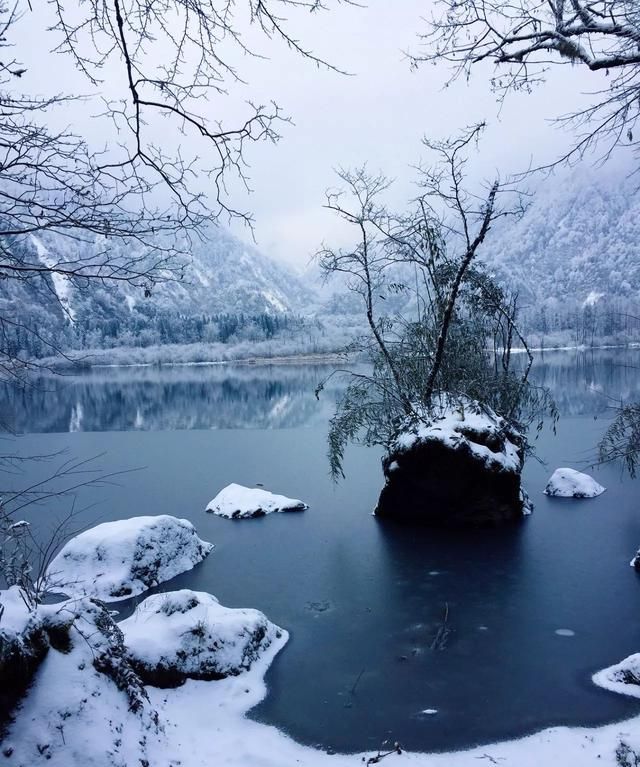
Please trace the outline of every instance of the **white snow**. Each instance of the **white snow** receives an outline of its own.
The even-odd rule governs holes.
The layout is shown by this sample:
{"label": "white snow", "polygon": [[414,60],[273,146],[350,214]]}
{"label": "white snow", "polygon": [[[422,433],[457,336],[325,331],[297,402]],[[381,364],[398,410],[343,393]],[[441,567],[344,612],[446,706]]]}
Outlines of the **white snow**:
{"label": "white snow", "polygon": [[[407,424],[407,428],[399,434],[389,452],[404,452],[420,442],[438,441],[452,448],[465,447],[475,456],[490,465],[496,466],[507,471],[520,471],[522,464],[521,453],[518,448],[508,437],[509,430],[506,421],[488,408],[481,409],[477,402],[468,399],[458,401],[444,402],[435,414],[420,421]],[[495,451],[482,442],[492,441],[503,446],[501,450]]]}
{"label": "white snow", "polygon": [[[171,690],[148,687],[149,702],[137,714],[130,711],[127,696],[109,678],[92,668],[94,650],[75,628],[71,653],[50,650],[2,743],[7,763],[32,767],[125,767],[147,763],[155,767],[343,767],[365,763],[375,752],[330,755],[325,752],[299,744],[274,727],[245,718],[248,711],[262,700],[267,691],[263,678],[272,661],[288,639],[283,631],[246,672],[217,681],[187,681],[183,686]],[[383,764],[418,767],[473,767],[490,763],[516,767],[538,767],[543,764],[567,767],[620,767],[615,753],[622,741],[640,752],[640,716],[597,728],[554,727],[524,738],[495,744],[486,744],[456,753],[404,753],[387,757]],[[90,619],[86,627],[87,638],[95,635]],[[0,592],[0,602],[7,603],[6,592]],[[67,603],[46,610],[67,609]],[[631,684],[618,691],[630,694]]]}
{"label": "white snow", "polygon": [[134,423],[134,429],[141,429],[144,425],[145,421],[140,408],[137,408]]}
{"label": "white snow", "polygon": [[611,666],[600,671],[593,675],[592,679],[595,684],[608,690],[638,698],[640,698],[640,652],[629,656],[617,664]]}
{"label": "white snow", "polygon": [[[132,681],[130,689],[138,693],[138,702],[144,704],[133,712],[133,699],[122,686],[94,667],[94,662],[109,654],[114,644],[97,626],[97,621],[104,612],[100,606],[88,600],[71,600],[57,605],[41,606],[32,614],[34,622],[73,623],[68,634],[72,645],[66,653],[50,648],[37,671],[28,693],[23,700],[15,721],[10,726],[2,742],[2,750],[6,764],[27,767],[34,765],[56,765],[60,767],[121,767],[144,764],[151,742],[157,751],[166,740],[162,727],[138,680]],[[0,591],[0,601],[7,609],[7,591]],[[122,659],[109,655],[116,663]]]}
{"label": "white snow", "polygon": [[108,601],[114,601],[131,597],[192,568],[206,557],[213,548],[213,544],[202,541],[189,521],[166,515],[144,516],[101,524],[82,533],[70,540],[57,555],[47,570],[47,577],[56,589],[70,596],[92,596]]}
{"label": "white snow", "polygon": [[589,306],[595,306],[601,298],[603,298],[605,294],[602,292],[591,290],[585,299],[583,303],[583,308]]}
{"label": "white snow", "polygon": [[554,472],[548,482],[544,492],[548,495],[554,497],[577,498],[592,498],[598,496],[604,492],[606,488],[597,483],[591,476],[577,471],[570,468],[558,468]]}
{"label": "white snow", "polygon": [[275,311],[283,313],[287,311],[287,306],[277,297],[270,291],[266,290],[262,290],[262,294],[265,300],[272,306]]}
{"label": "white snow", "polygon": [[[76,318],[71,303],[71,283],[65,276],[53,271],[51,275],[54,290],[59,301],[66,313],[71,323],[74,323]],[[31,240],[36,250],[38,257],[45,267],[52,269],[63,266],[56,258],[52,256],[42,241],[34,235],[31,235]]]}
{"label": "white snow", "polygon": [[129,310],[129,312],[133,312],[137,302],[134,296],[128,294],[124,297],[126,303]]}
{"label": "white snow", "polygon": [[13,586],[8,589],[0,591],[0,603],[4,609],[0,617],[0,638],[4,634],[13,635],[22,633],[26,628],[32,616],[18,586]]}
{"label": "white snow", "polygon": [[207,505],[206,510],[222,517],[236,519],[260,516],[274,512],[301,511],[307,509],[308,505],[302,501],[275,494],[261,488],[249,488],[238,484],[232,483],[219,492]]}
{"label": "white snow", "polygon": [[133,615],[120,623],[131,656],[148,670],[178,674],[182,678],[213,678],[235,675],[250,668],[253,662],[283,631],[269,622],[264,614],[254,609],[235,609],[222,606],[213,595],[185,589],[178,591],[148,596],[136,609]]}

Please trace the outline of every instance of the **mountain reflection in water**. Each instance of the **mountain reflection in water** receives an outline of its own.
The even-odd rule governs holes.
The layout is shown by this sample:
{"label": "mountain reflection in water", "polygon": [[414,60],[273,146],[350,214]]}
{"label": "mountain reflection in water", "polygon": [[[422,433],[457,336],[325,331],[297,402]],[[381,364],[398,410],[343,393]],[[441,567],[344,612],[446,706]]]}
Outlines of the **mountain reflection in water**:
{"label": "mountain reflection in water", "polygon": [[[34,385],[22,390],[7,385],[0,393],[0,417],[16,434],[78,431],[177,430],[224,428],[289,428],[314,425],[326,421],[345,382],[333,377],[318,400],[315,395],[315,387],[333,371],[333,365],[225,365],[95,369],[78,376],[49,376],[38,379]],[[534,380],[550,389],[562,415],[605,415],[617,402],[640,398],[640,349],[601,350],[548,352],[537,356],[533,374]]]}

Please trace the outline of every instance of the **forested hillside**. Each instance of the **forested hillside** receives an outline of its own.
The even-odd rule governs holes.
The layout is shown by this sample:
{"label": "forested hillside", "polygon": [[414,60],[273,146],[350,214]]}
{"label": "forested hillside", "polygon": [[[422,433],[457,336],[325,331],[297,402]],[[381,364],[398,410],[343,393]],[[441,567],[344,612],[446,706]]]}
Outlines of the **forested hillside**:
{"label": "forested hillside", "polygon": [[[24,281],[6,281],[0,287],[1,314],[8,318],[21,316],[21,323],[7,328],[12,352],[38,356],[51,354],[50,343],[62,349],[93,349],[123,346],[142,347],[159,344],[187,344],[203,342],[257,341],[272,338],[286,331],[296,331],[303,324],[298,314],[309,300],[309,292],[292,273],[221,230],[209,231],[209,238],[194,245],[189,252],[182,280],[159,284],[148,290],[125,283],[99,283],[81,284],[58,274],[45,273],[41,278]],[[88,241],[47,234],[27,237],[15,243],[25,261],[45,264],[74,263],[89,250],[98,254],[104,250],[122,247],[116,242],[97,238]]]}

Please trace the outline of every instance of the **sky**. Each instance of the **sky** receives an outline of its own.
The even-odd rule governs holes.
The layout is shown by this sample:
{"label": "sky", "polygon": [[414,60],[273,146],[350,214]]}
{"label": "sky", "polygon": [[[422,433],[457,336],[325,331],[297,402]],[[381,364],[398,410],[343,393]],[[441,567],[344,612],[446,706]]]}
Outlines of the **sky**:
{"label": "sky", "polygon": [[269,93],[290,114],[295,124],[283,130],[283,139],[274,147],[261,146],[252,155],[250,173],[254,190],[250,202],[256,218],[255,236],[259,247],[268,254],[302,268],[322,242],[339,241],[343,233],[334,215],[323,209],[325,189],[336,186],[335,169],[364,165],[395,179],[391,202],[400,205],[415,193],[413,165],[427,158],[420,142],[423,136],[439,140],[481,120],[489,125],[469,173],[477,181],[505,175],[554,158],[571,142],[571,135],[550,123],[551,119],[584,102],[583,92],[595,89],[594,75],[578,67],[556,67],[548,83],[531,94],[512,94],[501,108],[489,86],[490,66],[476,72],[469,83],[463,80],[445,88],[452,71],[446,66],[426,65],[412,72],[405,52],[417,48],[417,32],[425,27],[422,18],[429,15],[430,3],[423,0],[370,0],[365,8],[339,6],[330,12],[316,14],[301,27],[298,35],[317,53],[353,75],[347,76],[320,70],[277,45],[271,51],[270,61],[250,64],[244,72],[256,93]]}
{"label": "sky", "polygon": [[[290,35],[349,75],[320,68],[287,48],[281,40],[266,41],[253,27],[244,29],[246,40],[266,58],[238,57],[236,63],[244,83],[231,83],[228,96],[214,99],[207,108],[212,118],[239,119],[248,100],[263,103],[274,100],[293,121],[281,127],[282,139],[276,144],[257,143],[248,150],[251,196],[232,188],[238,208],[251,209],[255,219],[253,234],[237,224],[231,230],[269,255],[302,271],[321,244],[339,244],[346,234],[334,216],[323,208],[326,189],[336,185],[335,169],[365,165],[394,179],[389,203],[399,207],[415,193],[413,165],[428,160],[420,141],[425,136],[435,139],[447,138],[468,125],[485,120],[488,125],[480,150],[469,169],[471,179],[478,183],[556,158],[570,143],[571,135],[551,124],[551,119],[586,101],[583,92],[596,90],[595,76],[581,67],[554,67],[548,82],[531,93],[511,94],[501,108],[489,87],[490,65],[477,68],[469,82],[460,80],[450,87],[444,86],[451,73],[446,64],[411,70],[405,51],[417,49],[417,33],[425,28],[422,18],[431,14],[433,0],[370,0],[365,7],[332,3],[329,11],[308,14],[290,13]],[[39,17],[36,25],[30,16],[20,25],[18,45],[28,70],[23,82],[30,91],[61,83],[77,92],[87,92],[87,83],[80,80],[67,59],[47,53],[54,46],[46,17]],[[82,132],[100,138],[100,130],[86,107],[74,107],[73,122]],[[97,89],[116,92],[123,84],[115,70]],[[151,127],[162,141],[172,141],[161,124]]]}

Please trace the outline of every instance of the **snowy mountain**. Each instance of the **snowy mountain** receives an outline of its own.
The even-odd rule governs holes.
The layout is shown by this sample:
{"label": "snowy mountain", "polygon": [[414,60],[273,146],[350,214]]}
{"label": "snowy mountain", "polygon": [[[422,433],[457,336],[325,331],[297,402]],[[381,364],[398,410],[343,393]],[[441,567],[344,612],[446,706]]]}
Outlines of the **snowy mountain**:
{"label": "snowy mountain", "polygon": [[640,323],[636,318],[640,313],[640,190],[637,177],[629,174],[629,169],[610,164],[603,168],[587,167],[549,177],[538,183],[527,211],[520,220],[505,220],[491,231],[481,257],[499,280],[519,292],[523,328],[529,337],[541,342],[554,336],[558,343],[592,344],[597,341],[620,342],[639,337]]}
{"label": "snowy mountain", "polygon": [[[533,185],[529,206],[521,219],[506,218],[495,222],[478,254],[479,258],[500,283],[518,292],[522,328],[533,343],[570,344],[588,344],[605,341],[616,343],[638,338],[640,332],[640,280],[640,178],[629,175],[628,169],[608,165],[603,168],[586,167],[550,176]],[[344,281],[338,277],[325,286],[322,296],[325,321],[343,327],[363,315],[361,301],[344,293]],[[411,316],[415,308],[413,295],[402,294],[397,296],[387,295],[380,311]],[[397,266],[392,280],[410,285],[414,283],[412,269]]]}
{"label": "snowy mountain", "polygon": [[[197,242],[190,248],[183,280],[155,285],[149,297],[143,288],[121,283],[86,281],[74,282],[58,274],[44,276],[26,281],[5,280],[0,283],[0,310],[5,317],[16,318],[29,329],[37,328],[64,348],[93,348],[128,345],[141,346],[157,343],[188,343],[194,341],[225,341],[232,336],[246,339],[271,337],[309,304],[310,292],[294,274],[222,230],[209,231],[207,240]],[[106,250],[115,259],[137,255],[130,245],[102,239],[78,240],[50,233],[27,236],[11,246],[18,248],[24,261],[50,267],[61,262],[72,264],[88,257],[97,261]],[[38,339],[17,329],[15,344],[31,353],[51,353],[38,348]]]}
{"label": "snowy mountain", "polygon": [[[344,278],[322,285],[316,265],[300,278],[219,228],[191,248],[184,280],[155,286],[150,297],[139,287],[88,282],[76,284],[57,274],[29,280],[0,280],[0,315],[24,326],[5,327],[5,340],[11,352],[46,357],[53,352],[43,338],[64,349],[94,349],[120,347],[145,347],[170,344],[242,344],[246,347],[273,339],[271,354],[280,349],[317,352],[339,348],[364,329],[364,317],[359,299],[345,292]],[[520,292],[521,328],[534,343],[583,344],[625,341],[640,336],[640,252],[640,193],[636,178],[614,166],[551,176],[539,183],[526,214],[519,220],[502,219],[491,231],[479,255],[497,279]],[[116,258],[134,253],[116,250],[123,245],[102,240],[82,241],[47,233],[28,237],[11,246],[22,248],[24,260],[50,266],[62,260],[72,262],[90,255],[98,257],[108,248]],[[412,313],[411,296],[388,294],[381,309],[388,312]],[[399,275],[398,281],[413,285],[413,275]]]}
{"label": "snowy mountain", "polygon": [[607,168],[581,169],[559,177],[551,176],[539,184],[529,207],[522,219],[508,224],[491,233],[485,249],[485,259],[507,280],[519,288],[524,299],[539,304],[553,297],[562,300],[570,297],[584,304],[593,304],[601,299],[624,298],[639,300],[640,296],[640,194],[637,176],[628,176],[628,169]]}

